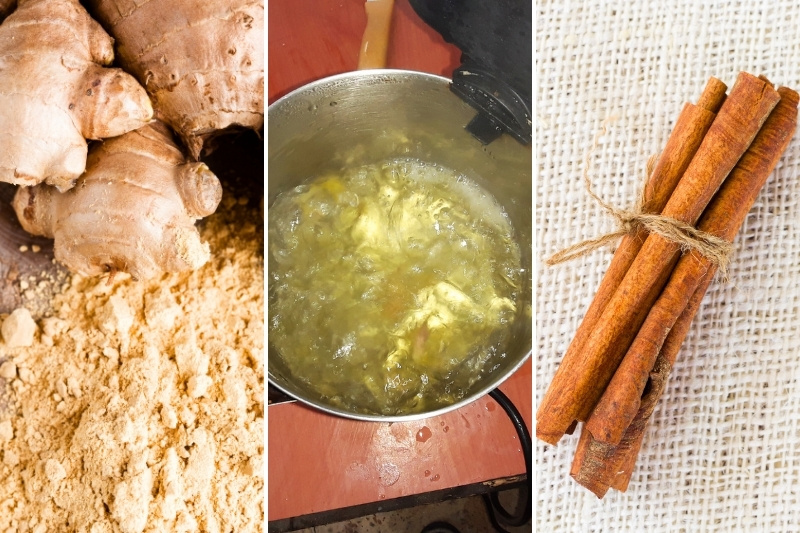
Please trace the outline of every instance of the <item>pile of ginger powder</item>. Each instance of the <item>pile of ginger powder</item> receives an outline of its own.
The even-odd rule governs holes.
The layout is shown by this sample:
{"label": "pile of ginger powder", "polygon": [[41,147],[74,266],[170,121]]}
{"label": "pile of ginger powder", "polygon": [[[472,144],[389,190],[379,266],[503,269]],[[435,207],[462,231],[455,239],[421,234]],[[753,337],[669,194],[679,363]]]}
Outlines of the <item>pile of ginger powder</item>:
{"label": "pile of ginger powder", "polygon": [[43,532],[65,531],[86,533],[197,532],[250,532],[263,530],[264,375],[263,224],[261,212],[247,207],[247,200],[225,197],[218,213],[205,220],[200,232],[212,249],[212,260],[198,271],[139,282],[118,273],[112,280],[74,276],[70,278],[22,280],[31,300],[35,291],[59,288],[45,317],[34,320],[24,308],[2,318],[2,340],[0,344],[0,490],[0,532]]}

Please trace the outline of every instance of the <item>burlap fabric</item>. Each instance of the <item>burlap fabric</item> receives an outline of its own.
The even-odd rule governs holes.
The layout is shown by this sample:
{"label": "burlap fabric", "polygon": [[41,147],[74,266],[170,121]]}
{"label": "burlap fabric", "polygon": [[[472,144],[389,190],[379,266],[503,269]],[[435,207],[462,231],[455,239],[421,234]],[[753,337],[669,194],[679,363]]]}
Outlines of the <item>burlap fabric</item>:
{"label": "burlap fabric", "polygon": [[[579,432],[565,438],[556,447],[537,442],[536,530],[546,532],[800,531],[800,200],[800,133],[796,136],[762,191],[736,239],[727,282],[714,281],[680,353],[665,394],[653,416],[627,493],[611,492],[601,501],[568,476]],[[590,159],[594,190],[612,204],[630,208],[640,189],[647,159],[662,148],[685,101],[695,102],[710,75],[732,85],[739,70],[766,75],[775,84],[800,89],[800,4],[797,0],[731,1],[543,1],[537,4],[536,212],[538,263],[536,290],[537,359],[536,398],[539,402],[607,267],[613,250],[596,251],[566,264],[546,268],[543,259],[568,245],[615,229],[614,222],[586,193],[581,179],[584,155],[605,121],[609,127]]]}

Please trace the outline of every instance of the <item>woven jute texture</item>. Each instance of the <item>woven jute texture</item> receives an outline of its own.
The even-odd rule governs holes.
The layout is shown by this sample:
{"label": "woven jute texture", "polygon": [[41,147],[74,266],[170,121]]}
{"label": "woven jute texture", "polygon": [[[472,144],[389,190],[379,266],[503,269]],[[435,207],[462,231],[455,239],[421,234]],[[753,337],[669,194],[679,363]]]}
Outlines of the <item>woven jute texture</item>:
{"label": "woven jute texture", "polygon": [[[537,441],[536,530],[546,532],[800,532],[800,133],[796,136],[759,196],[734,243],[728,282],[714,280],[680,353],[666,391],[651,420],[628,492],[610,491],[602,501],[570,479],[569,472],[579,431],[553,447]],[[775,84],[800,89],[800,4],[797,0],[731,1],[544,1],[537,3],[536,40],[536,214],[538,259],[536,293],[537,359],[536,394],[537,406],[604,274],[613,250],[595,251],[565,264],[546,268],[543,259],[573,243],[615,230],[614,221],[588,196],[582,183],[583,159],[597,132],[608,126],[589,160],[594,190],[608,202],[621,207],[632,207],[641,187],[648,158],[661,150],[685,101],[695,101],[712,74],[731,86],[740,70],[765,75]]]}

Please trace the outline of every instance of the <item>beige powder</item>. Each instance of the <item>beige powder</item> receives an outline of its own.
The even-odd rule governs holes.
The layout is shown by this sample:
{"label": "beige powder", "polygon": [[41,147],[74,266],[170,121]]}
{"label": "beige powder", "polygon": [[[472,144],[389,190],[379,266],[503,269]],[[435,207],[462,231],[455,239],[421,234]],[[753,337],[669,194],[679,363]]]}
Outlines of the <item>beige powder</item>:
{"label": "beige powder", "polygon": [[[31,347],[0,345],[0,394],[0,532],[32,532],[70,531],[91,533],[188,532],[250,532],[263,530],[264,307],[262,226],[247,222],[260,219],[259,209],[249,210],[234,198],[225,198],[218,214],[209,217],[201,231],[213,250],[212,260],[195,273],[165,276],[154,281],[136,282],[118,273],[112,281],[72,276],[59,290],[46,317],[38,319]],[[30,286],[52,289],[38,279],[24,281]]]}

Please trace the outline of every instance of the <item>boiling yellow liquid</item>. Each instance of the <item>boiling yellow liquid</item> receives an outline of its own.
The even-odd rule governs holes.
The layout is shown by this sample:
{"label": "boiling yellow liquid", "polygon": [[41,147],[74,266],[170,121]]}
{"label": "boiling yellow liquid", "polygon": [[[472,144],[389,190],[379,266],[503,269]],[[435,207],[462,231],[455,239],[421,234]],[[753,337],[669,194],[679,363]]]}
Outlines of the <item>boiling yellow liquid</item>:
{"label": "boiling yellow liquid", "polygon": [[464,397],[470,386],[500,363],[519,305],[521,281],[520,252],[507,217],[488,192],[453,171],[412,160],[396,160],[319,177],[279,196],[267,212],[271,262],[269,288],[269,339],[292,374],[329,403],[361,413],[396,415],[425,411],[453,403]]}

